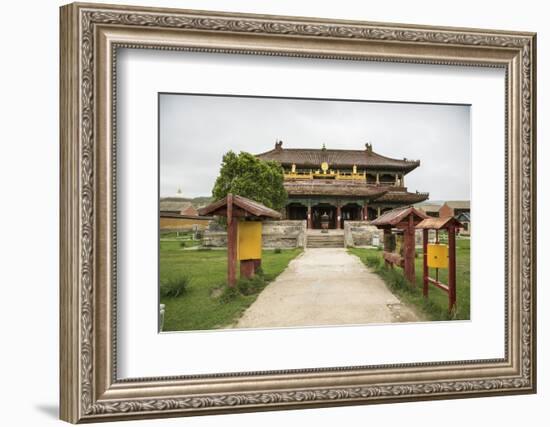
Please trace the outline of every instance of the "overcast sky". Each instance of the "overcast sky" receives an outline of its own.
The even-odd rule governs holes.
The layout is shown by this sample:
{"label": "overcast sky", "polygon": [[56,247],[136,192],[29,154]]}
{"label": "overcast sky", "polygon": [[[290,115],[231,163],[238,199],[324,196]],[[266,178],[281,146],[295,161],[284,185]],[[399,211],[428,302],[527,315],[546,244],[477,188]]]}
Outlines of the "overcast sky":
{"label": "overcast sky", "polygon": [[273,149],[276,139],[283,140],[283,148],[321,148],[324,143],[328,149],[364,149],[366,141],[372,143],[374,151],[382,155],[395,158],[420,159],[421,165],[406,176],[405,183],[409,191],[429,191],[431,200],[449,200],[470,199],[470,110],[469,106],[336,101],[254,98],[161,94],[160,100],[160,196],[174,196],[179,188],[185,197],[209,196],[220,167],[223,154],[228,151],[245,151],[255,154]]}

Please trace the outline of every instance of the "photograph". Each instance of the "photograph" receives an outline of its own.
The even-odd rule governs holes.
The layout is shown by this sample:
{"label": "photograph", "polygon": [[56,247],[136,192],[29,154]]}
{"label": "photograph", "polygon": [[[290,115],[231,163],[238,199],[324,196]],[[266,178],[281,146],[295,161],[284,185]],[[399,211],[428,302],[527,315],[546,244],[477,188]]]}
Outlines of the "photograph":
{"label": "photograph", "polygon": [[159,332],[204,330],[331,326],[470,320],[471,158],[470,105],[402,102],[378,100],[293,98],[224,94],[158,93],[159,194]]}

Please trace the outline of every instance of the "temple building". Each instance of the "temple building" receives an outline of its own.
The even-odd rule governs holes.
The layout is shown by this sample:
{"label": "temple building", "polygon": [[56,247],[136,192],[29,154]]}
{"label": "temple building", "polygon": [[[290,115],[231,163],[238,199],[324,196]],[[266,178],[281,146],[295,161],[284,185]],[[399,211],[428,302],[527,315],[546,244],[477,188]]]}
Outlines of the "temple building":
{"label": "temple building", "polygon": [[329,218],[329,228],[336,229],[343,228],[345,221],[372,220],[391,209],[420,202],[428,199],[429,193],[408,192],[405,183],[405,175],[417,168],[420,164],[419,160],[396,159],[383,156],[373,151],[372,145],[367,143],[364,150],[329,149],[324,146],[319,149],[284,149],[282,141],[277,141],[273,150],[256,155],[259,159],[278,162],[284,169],[284,185],[288,195],[288,201],[283,214],[285,219],[307,220],[307,228],[320,229],[321,215],[326,214]]}

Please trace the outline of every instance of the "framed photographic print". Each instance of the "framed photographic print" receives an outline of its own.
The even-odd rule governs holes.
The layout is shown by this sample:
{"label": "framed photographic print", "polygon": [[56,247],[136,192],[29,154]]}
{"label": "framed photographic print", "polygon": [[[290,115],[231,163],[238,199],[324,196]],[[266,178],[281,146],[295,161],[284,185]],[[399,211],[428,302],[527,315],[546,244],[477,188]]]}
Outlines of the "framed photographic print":
{"label": "framed photographic print", "polygon": [[535,122],[536,40],[533,33],[435,27],[73,3],[61,8],[61,394],[61,418],[70,423],[525,393],[536,392]]}

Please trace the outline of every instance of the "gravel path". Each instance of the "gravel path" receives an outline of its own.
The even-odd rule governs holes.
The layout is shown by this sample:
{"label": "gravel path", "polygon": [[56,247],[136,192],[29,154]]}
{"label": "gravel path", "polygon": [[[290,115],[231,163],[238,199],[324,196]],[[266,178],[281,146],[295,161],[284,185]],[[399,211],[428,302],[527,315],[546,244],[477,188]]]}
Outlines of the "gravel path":
{"label": "gravel path", "polygon": [[264,289],[256,300],[244,313],[235,326],[239,328],[262,328],[299,326],[410,322],[424,320],[409,306],[404,304],[392,293],[378,276],[370,271],[356,256],[348,254],[345,249],[324,249],[306,249],[304,253],[290,263],[286,270]]}

